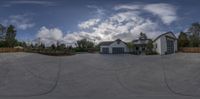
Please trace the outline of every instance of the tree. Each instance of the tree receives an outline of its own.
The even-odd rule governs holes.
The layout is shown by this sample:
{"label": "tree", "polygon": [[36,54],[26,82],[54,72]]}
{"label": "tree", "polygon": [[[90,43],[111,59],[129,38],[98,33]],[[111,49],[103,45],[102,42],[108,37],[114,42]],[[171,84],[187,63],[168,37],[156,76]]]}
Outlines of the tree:
{"label": "tree", "polygon": [[190,41],[189,45],[192,47],[199,47],[200,45],[200,41],[199,37],[198,37],[194,35],[193,35],[191,36],[190,37]]}
{"label": "tree", "polygon": [[83,40],[78,40],[77,43],[78,48],[84,49],[89,48],[94,48],[94,43],[90,41],[89,41],[86,39],[81,39]]}
{"label": "tree", "polygon": [[58,50],[62,50],[66,49],[66,45],[64,44],[60,44],[58,45],[57,43],[57,48]]}
{"label": "tree", "polygon": [[17,41],[15,38],[16,36],[16,31],[14,26],[12,25],[10,25],[7,29],[6,33],[5,42],[7,47],[14,47]]}
{"label": "tree", "polygon": [[52,44],[51,47],[51,49],[55,50],[56,49],[56,45],[54,44]]}
{"label": "tree", "polygon": [[133,52],[134,46],[135,48],[134,43],[130,42],[128,43],[127,44],[127,45],[129,49],[130,52]]}
{"label": "tree", "polygon": [[200,35],[200,25],[197,21],[196,23],[191,24],[193,25],[188,29],[188,33],[191,35],[195,35],[193,36],[199,37]]}
{"label": "tree", "polygon": [[200,24],[196,22],[197,23],[193,23],[192,25],[188,30],[188,32],[190,40],[190,46],[193,47],[199,47],[200,45]]}
{"label": "tree", "polygon": [[139,38],[140,39],[147,39],[147,35],[146,34],[141,32]]}
{"label": "tree", "polygon": [[151,52],[153,52],[153,46],[154,48],[153,44],[153,41],[151,39],[147,44],[147,50]]}
{"label": "tree", "polygon": [[5,33],[6,29],[1,23],[0,25],[0,41],[5,40]]}
{"label": "tree", "polygon": [[182,32],[180,32],[180,34],[178,38],[178,44],[179,48],[182,47],[188,47],[190,42],[189,43],[188,35],[186,33]]}

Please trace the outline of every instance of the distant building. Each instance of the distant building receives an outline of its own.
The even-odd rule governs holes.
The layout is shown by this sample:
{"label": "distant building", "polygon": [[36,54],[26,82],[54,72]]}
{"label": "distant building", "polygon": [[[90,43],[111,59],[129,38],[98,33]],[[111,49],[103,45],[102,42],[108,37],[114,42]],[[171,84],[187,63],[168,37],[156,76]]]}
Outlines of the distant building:
{"label": "distant building", "polygon": [[118,39],[114,41],[101,42],[100,45],[100,53],[105,54],[120,54],[129,53],[129,51],[128,47],[126,43],[119,39]]}
{"label": "distant building", "polygon": [[[171,54],[176,52],[177,50],[177,39],[175,35],[171,32],[167,32],[159,36],[155,39],[153,41],[153,51],[154,51],[161,55],[167,54]],[[100,45],[100,53],[105,54],[119,54],[130,53],[131,50],[128,47],[127,43],[119,39],[118,39],[114,41],[101,42]],[[148,37],[140,37],[140,38],[131,42],[135,47],[134,51],[138,52],[139,54],[144,53],[147,49],[147,44],[153,40],[146,38]]]}

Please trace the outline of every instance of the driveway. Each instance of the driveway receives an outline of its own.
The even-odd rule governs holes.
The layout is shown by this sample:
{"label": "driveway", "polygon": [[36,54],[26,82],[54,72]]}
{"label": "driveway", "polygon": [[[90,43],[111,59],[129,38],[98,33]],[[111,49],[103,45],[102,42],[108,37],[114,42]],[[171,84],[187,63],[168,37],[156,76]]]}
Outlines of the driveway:
{"label": "driveway", "polygon": [[28,53],[4,53],[0,55],[0,99],[199,99],[200,97],[200,54],[191,54],[181,53],[163,56],[146,56],[124,55],[112,55],[90,54],[78,54],[73,56],[59,57],[44,56],[44,55]]}

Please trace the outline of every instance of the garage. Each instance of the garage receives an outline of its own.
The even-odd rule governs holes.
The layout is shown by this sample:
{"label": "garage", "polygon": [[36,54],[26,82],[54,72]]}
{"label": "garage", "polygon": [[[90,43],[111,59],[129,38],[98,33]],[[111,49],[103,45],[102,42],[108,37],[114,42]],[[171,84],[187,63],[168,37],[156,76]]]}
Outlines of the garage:
{"label": "garage", "polygon": [[102,48],[102,54],[109,54],[109,48]]}
{"label": "garage", "polygon": [[112,48],[113,55],[114,54],[124,54],[124,48],[122,47],[114,47],[116,48]]}

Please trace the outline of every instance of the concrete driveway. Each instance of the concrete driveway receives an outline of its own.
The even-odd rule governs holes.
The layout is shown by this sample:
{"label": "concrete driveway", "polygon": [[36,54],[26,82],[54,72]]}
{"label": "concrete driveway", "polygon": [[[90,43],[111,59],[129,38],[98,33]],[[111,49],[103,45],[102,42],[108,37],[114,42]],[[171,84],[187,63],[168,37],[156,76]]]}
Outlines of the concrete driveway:
{"label": "concrete driveway", "polygon": [[200,99],[200,54],[188,54],[180,53],[171,55],[161,56],[146,56],[124,55],[111,55],[89,54],[80,54],[72,56],[60,57],[54,57],[28,53],[4,53],[0,55],[0,99]]}

